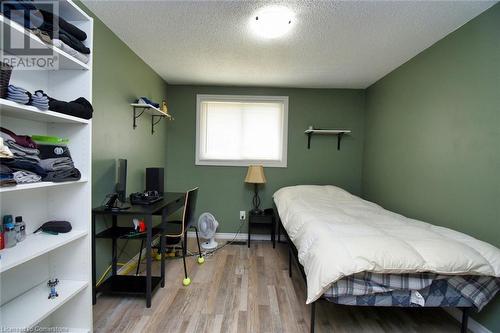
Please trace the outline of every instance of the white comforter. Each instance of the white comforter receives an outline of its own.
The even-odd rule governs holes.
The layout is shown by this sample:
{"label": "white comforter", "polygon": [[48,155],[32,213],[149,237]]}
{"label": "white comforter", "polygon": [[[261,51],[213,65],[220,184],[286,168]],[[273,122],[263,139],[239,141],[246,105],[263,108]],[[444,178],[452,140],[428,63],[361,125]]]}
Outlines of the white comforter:
{"label": "white comforter", "polygon": [[320,297],[330,285],[345,276],[364,271],[387,273],[434,272],[439,274],[460,275],[480,275],[500,277],[500,249],[459,232],[408,218],[386,210],[375,204],[361,199],[335,186],[317,186],[303,185],[282,188],[275,193],[273,197],[284,227],[298,251],[299,262],[303,265],[307,278],[307,303],[311,303]]}

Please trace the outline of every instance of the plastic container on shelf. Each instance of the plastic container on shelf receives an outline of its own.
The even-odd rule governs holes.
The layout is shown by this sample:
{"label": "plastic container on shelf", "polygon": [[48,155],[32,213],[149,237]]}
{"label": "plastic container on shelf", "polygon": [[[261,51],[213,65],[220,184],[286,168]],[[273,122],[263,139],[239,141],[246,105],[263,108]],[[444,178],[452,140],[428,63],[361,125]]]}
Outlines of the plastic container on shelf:
{"label": "plastic container on shelf", "polygon": [[37,143],[45,144],[60,145],[66,145],[69,143],[69,139],[53,136],[36,135],[32,135],[31,138]]}

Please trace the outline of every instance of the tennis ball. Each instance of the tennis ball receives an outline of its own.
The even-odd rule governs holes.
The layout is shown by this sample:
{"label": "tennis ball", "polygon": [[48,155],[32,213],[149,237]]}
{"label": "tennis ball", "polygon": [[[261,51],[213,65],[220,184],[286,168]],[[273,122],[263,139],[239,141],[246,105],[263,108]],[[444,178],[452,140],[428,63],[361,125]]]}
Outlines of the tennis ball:
{"label": "tennis ball", "polygon": [[197,261],[199,265],[200,263],[200,265],[203,264],[205,262],[205,258],[203,257],[198,257]]}
{"label": "tennis ball", "polygon": [[188,276],[187,278],[183,279],[183,285],[185,286],[189,286],[191,284],[191,280]]}

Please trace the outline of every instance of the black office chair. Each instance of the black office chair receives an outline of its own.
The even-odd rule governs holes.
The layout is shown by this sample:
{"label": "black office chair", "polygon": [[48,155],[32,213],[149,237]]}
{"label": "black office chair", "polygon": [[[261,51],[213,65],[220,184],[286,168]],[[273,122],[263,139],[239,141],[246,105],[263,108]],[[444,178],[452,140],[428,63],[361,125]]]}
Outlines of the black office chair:
{"label": "black office chair", "polygon": [[[183,216],[181,221],[169,221],[168,225],[178,225],[178,231],[173,233],[165,233],[167,247],[175,246],[180,244],[182,251],[184,270],[185,275],[183,281],[183,286],[190,286],[191,280],[188,276],[186,263],[187,245],[187,231],[191,228],[195,230],[196,238],[199,252],[197,260],[198,264],[203,264],[205,260],[201,252],[200,244],[198,234],[198,230],[195,224],[195,211],[198,191],[198,187],[188,191],[185,196],[185,202],[183,212]],[[143,249],[143,242],[141,242],[141,247],[139,255],[139,260],[137,270],[137,275],[141,258],[141,254]]]}

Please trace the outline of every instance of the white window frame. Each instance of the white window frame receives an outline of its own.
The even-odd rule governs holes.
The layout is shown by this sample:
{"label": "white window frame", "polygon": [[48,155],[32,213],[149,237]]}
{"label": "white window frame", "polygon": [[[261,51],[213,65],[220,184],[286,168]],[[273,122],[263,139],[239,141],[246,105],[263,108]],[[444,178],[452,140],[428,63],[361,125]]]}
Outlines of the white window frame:
{"label": "white window frame", "polygon": [[[265,167],[287,167],[287,153],[288,131],[288,96],[264,96],[242,95],[215,95],[197,94],[196,117],[196,138],[195,161],[196,165],[217,166],[238,166],[261,165]],[[234,160],[202,159],[200,157],[200,134],[201,130],[200,126],[201,114],[201,103],[207,101],[218,101],[225,102],[229,101],[248,102],[280,102],[284,104],[282,124],[282,157],[280,161],[258,160]]]}

